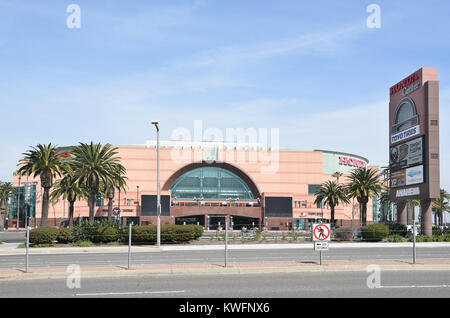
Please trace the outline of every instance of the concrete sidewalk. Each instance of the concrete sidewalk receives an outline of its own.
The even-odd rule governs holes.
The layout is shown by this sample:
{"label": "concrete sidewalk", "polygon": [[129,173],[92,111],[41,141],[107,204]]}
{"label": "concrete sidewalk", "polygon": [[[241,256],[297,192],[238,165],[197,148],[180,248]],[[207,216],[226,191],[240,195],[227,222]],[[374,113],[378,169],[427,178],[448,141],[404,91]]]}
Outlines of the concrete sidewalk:
{"label": "concrete sidewalk", "polygon": [[[400,261],[384,261],[370,260],[366,261],[351,262],[347,261],[334,261],[324,262],[322,266],[315,262],[299,262],[295,261],[285,262],[245,263],[235,263],[229,264],[226,268],[222,265],[200,264],[178,265],[157,265],[135,266],[129,270],[125,267],[119,267],[115,266],[107,267],[99,267],[81,268],[81,277],[97,278],[108,277],[143,276],[162,275],[225,275],[229,274],[240,275],[282,273],[306,273],[356,271],[361,272],[367,271],[367,266],[372,265],[378,265],[381,271],[450,271],[450,260],[423,260],[414,265],[410,262]],[[35,269],[33,268],[27,273],[22,270],[0,270],[0,280],[25,280],[34,279],[38,280],[49,279],[67,279],[72,272],[68,272],[63,268],[51,268]]]}
{"label": "concrete sidewalk", "polygon": [[[47,254],[106,253],[121,253],[128,252],[128,245],[122,245],[120,246],[105,246],[83,247],[61,247],[39,248],[29,248],[30,255]],[[171,251],[195,251],[218,250],[224,250],[224,243],[220,244],[194,245],[164,245],[159,248],[154,245],[132,245],[132,253],[148,252]],[[258,243],[237,244],[229,243],[228,250],[247,250],[292,249],[313,249],[312,241],[305,243],[274,244]],[[413,243],[370,243],[360,242],[354,243],[334,242],[330,242],[330,249],[349,248],[393,248],[408,247],[412,248]],[[0,255],[25,255],[26,248],[18,248],[19,243],[4,243],[0,245]],[[450,242],[424,242],[422,243],[416,243],[416,247],[425,248],[447,247],[450,248]]]}

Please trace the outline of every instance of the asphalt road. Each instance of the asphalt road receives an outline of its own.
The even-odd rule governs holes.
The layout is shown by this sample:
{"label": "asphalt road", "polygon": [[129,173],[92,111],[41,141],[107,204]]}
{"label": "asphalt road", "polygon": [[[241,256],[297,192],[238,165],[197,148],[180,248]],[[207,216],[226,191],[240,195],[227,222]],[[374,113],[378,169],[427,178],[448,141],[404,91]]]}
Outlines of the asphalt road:
{"label": "asphalt road", "polygon": [[67,279],[3,281],[0,285],[0,297],[39,297],[52,298],[56,297],[83,298],[115,297],[186,298],[274,298],[341,297],[371,298],[382,297],[423,297],[428,298],[443,297],[450,298],[450,272],[432,271],[408,271],[392,272],[388,271],[380,273],[380,288],[368,288],[367,279],[370,274],[365,272],[311,273],[224,275],[199,275],[141,276],[106,278],[85,278],[81,277],[79,290],[67,288]]}
{"label": "asphalt road", "polygon": [[[30,268],[64,268],[71,264],[77,264],[82,267],[115,266],[126,266],[128,262],[128,253],[90,253],[68,254],[33,254],[29,255]],[[132,254],[132,266],[170,264],[211,264],[224,265],[224,251],[218,250],[195,251],[189,250],[181,251],[141,252]],[[283,262],[287,261],[310,262],[319,262],[319,253],[309,249],[232,250],[228,250],[228,263]],[[390,247],[388,248],[335,248],[323,253],[323,262],[334,261],[395,260],[412,262],[412,248],[406,247]],[[417,247],[417,260],[426,259],[432,259],[437,260],[450,258],[450,247]],[[0,269],[23,269],[25,265],[25,249],[23,249],[24,255],[0,255]]]}
{"label": "asphalt road", "polygon": [[5,243],[22,243],[26,241],[26,233],[25,231],[21,231],[19,232],[0,232],[0,241],[4,242]]}

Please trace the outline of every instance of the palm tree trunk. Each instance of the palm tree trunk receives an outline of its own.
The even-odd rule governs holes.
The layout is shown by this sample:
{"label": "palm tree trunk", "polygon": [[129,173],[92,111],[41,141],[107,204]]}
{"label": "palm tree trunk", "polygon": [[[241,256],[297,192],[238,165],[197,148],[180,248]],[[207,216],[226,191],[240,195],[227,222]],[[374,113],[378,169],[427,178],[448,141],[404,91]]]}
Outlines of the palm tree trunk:
{"label": "palm tree trunk", "polygon": [[49,202],[49,192],[50,188],[44,188],[43,198],[42,205],[41,223],[40,224],[41,227],[46,227],[48,222],[48,218]]}
{"label": "palm tree trunk", "polygon": [[361,226],[366,226],[367,222],[367,212],[366,214],[367,210],[367,203],[363,202],[362,201],[361,207],[362,205],[361,212],[361,219],[362,223]]}
{"label": "palm tree trunk", "polygon": [[[8,213],[7,204],[7,200],[1,200],[0,203],[1,204],[0,211],[0,231],[3,231],[5,226],[5,222],[7,213]],[[2,212],[3,211],[5,212]]]}
{"label": "palm tree trunk", "polygon": [[69,201],[69,228],[72,228],[73,226],[74,207],[74,201]]}
{"label": "palm tree trunk", "polygon": [[92,194],[92,192],[89,198],[89,221],[92,222],[94,221],[94,214],[95,198],[95,194]]}
{"label": "palm tree trunk", "polygon": [[335,209],[334,205],[330,205],[331,213],[331,228],[334,229],[335,227]]}
{"label": "palm tree trunk", "polygon": [[112,216],[113,202],[112,202],[113,200],[112,199],[108,199],[108,221],[111,221],[112,220]]}

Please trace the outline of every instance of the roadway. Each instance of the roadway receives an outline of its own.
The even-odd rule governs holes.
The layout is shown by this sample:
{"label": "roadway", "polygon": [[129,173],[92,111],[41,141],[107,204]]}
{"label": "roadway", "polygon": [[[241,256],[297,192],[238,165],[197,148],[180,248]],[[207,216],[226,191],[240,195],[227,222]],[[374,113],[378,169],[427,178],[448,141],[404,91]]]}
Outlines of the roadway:
{"label": "roadway", "polygon": [[254,274],[203,275],[205,276],[191,275],[146,276],[88,278],[81,277],[79,290],[67,288],[66,279],[24,280],[3,281],[0,285],[0,297],[77,298],[123,297],[176,298],[282,298],[329,297],[376,298],[405,297],[446,298],[450,297],[450,271],[391,271],[381,272],[379,288],[368,288],[367,279],[370,274],[363,271],[355,272],[290,273]]}
{"label": "roadway", "polygon": [[[53,254],[49,253],[43,254],[29,254],[29,268],[64,268],[71,264],[77,264],[82,267],[127,266],[128,262],[128,252],[116,253],[75,253]],[[224,250],[181,250],[132,253],[132,266],[175,264],[208,264],[223,265],[225,256]],[[238,250],[228,250],[228,263],[247,263],[296,262],[311,263],[319,261],[319,253],[310,248],[303,248],[279,249],[275,248],[267,249],[260,249]],[[397,261],[412,262],[412,247],[381,247],[361,248],[353,247],[349,248],[340,247],[323,252],[323,262],[342,261],[354,262],[375,260],[380,261]],[[450,246],[444,247],[417,247],[417,260],[450,260]],[[0,255],[0,269],[23,269],[25,265],[25,249],[21,249],[22,255]]]}

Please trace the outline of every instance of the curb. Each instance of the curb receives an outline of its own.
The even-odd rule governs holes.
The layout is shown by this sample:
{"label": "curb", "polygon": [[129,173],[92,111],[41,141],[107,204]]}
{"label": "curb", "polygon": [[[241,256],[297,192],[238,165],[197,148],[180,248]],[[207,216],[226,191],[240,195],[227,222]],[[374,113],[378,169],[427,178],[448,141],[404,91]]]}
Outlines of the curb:
{"label": "curb", "polygon": [[[81,269],[81,276],[87,278],[102,278],[162,275],[164,276],[171,275],[242,275],[284,273],[311,273],[334,272],[367,272],[367,266],[372,264],[379,265],[381,271],[450,271],[450,264],[426,264],[422,263],[416,264],[378,264],[374,262],[365,264],[344,265],[334,264],[325,264],[321,266],[314,264],[300,264],[292,263],[283,265],[271,264],[265,264],[265,266],[260,266],[241,264],[232,264],[227,268],[217,265],[203,265],[187,267],[167,266],[146,267],[132,268],[129,270],[124,267],[96,268],[89,268]],[[14,270],[0,272],[0,281],[19,280],[67,279],[70,273],[63,269],[51,269],[50,271],[46,269],[34,269],[27,273],[22,271]]]}
{"label": "curb", "polygon": [[[37,254],[68,254],[91,253],[119,253],[128,252],[128,246],[111,246],[109,247],[64,247],[42,248],[30,248],[30,255]],[[162,246],[158,248],[157,246],[132,246],[132,253],[171,251],[193,251],[220,250],[224,250],[224,244],[218,245],[198,245],[176,246]],[[313,243],[303,243],[299,244],[291,243],[286,244],[228,244],[228,250],[254,250],[283,249],[313,249]],[[413,243],[348,243],[330,242],[330,249],[351,248],[402,248],[406,247],[413,248]],[[16,248],[20,244],[12,243],[5,243],[0,246],[0,255],[25,255],[25,248]],[[439,247],[450,248],[450,242],[421,242],[416,244],[416,247],[423,248],[434,248]],[[11,246],[16,244],[16,247]]]}

